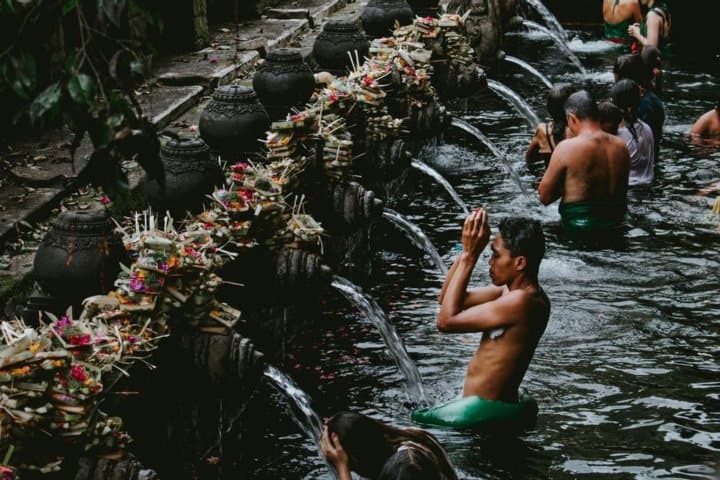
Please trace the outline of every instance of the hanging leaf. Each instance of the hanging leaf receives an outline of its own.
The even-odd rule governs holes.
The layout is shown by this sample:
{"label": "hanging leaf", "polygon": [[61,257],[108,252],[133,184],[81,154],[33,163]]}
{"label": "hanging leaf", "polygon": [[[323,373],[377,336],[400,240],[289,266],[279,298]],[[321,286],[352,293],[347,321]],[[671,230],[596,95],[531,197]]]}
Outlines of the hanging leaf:
{"label": "hanging leaf", "polygon": [[44,117],[51,118],[58,113],[61,95],[61,87],[60,82],[55,82],[40,93],[31,103],[29,112],[31,121],[36,122]]}
{"label": "hanging leaf", "polygon": [[122,16],[126,6],[126,0],[97,0],[97,7],[99,12],[101,12],[104,17],[117,27],[120,28]]}
{"label": "hanging leaf", "polygon": [[72,77],[67,84],[68,92],[71,98],[77,103],[82,105],[89,106],[94,102],[96,93],[96,84],[92,77],[86,74],[81,73]]}
{"label": "hanging leaf", "polygon": [[13,0],[4,0],[0,6],[0,13],[6,14],[7,13],[12,14],[16,12],[14,4],[13,5]]}
{"label": "hanging leaf", "polygon": [[8,83],[15,94],[21,98],[29,100],[36,87],[37,75],[36,62],[34,57],[23,52],[19,57],[11,57],[9,66],[6,68],[5,75]]}
{"label": "hanging leaf", "polygon": [[65,15],[73,10],[77,7],[77,0],[67,0],[64,5],[63,8],[63,15]]}

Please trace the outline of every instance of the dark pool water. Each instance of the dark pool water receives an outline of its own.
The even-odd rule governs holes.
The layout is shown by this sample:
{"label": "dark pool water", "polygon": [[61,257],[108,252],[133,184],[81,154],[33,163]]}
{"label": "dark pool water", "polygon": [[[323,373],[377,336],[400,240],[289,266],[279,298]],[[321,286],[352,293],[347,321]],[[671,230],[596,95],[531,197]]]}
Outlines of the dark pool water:
{"label": "dark pool water", "polygon": [[[436,148],[427,148],[420,157],[443,172],[470,207],[487,206],[495,226],[501,217],[523,215],[542,220],[549,242],[539,278],[552,302],[552,317],[522,386],[540,402],[537,427],[523,436],[504,438],[433,429],[466,478],[712,478],[720,457],[720,329],[718,217],[712,217],[706,200],[695,195],[696,190],[720,178],[720,151],[689,146],[683,136],[696,117],[710,108],[720,83],[701,65],[676,60],[665,69],[666,134],[653,187],[630,201],[631,222],[625,240],[613,248],[588,251],[564,240],[559,234],[557,206],[541,207],[534,196],[524,199],[502,166],[486,149],[459,135]],[[342,409],[354,409],[397,424],[410,424],[402,378],[377,335],[340,297],[328,292],[327,316],[337,325],[320,334],[317,343],[306,348],[315,354],[316,363],[302,366],[290,362],[283,367],[310,392],[321,417]],[[478,343],[479,335],[444,335],[434,329],[440,278],[432,264],[385,226],[388,250],[377,252],[378,273],[362,285],[388,312],[422,374],[429,397],[436,403],[458,396],[467,363]],[[570,32],[577,38],[571,45],[588,69],[588,76],[577,75],[545,38],[518,34],[508,38],[507,52],[530,62],[554,81],[571,81],[606,97],[612,81],[611,66],[615,53],[581,32]],[[256,478],[328,478],[314,447],[281,413],[267,422],[253,464]],[[523,119],[502,102],[489,95],[451,105],[457,114],[480,128],[507,154],[531,193],[539,180],[538,173],[524,166],[523,152],[532,135]],[[438,186],[421,177],[408,205],[393,206],[426,231],[449,266],[456,252],[462,218],[457,207]],[[524,96],[541,117],[545,117],[545,90],[537,80],[508,64],[496,77]],[[475,269],[474,283],[488,283],[486,254]]]}

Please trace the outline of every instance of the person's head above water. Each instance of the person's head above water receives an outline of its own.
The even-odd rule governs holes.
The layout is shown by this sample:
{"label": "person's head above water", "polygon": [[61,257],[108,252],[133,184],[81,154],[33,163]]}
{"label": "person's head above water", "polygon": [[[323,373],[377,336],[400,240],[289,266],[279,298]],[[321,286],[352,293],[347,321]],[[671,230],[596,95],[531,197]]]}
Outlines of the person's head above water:
{"label": "person's head above water", "polygon": [[553,132],[552,130],[553,139],[556,144],[565,139],[565,131],[567,126],[567,122],[564,107],[565,102],[570,95],[575,91],[574,87],[568,83],[558,83],[551,88],[548,94],[546,102],[547,109],[553,121]]}
{"label": "person's head above water", "polygon": [[581,90],[570,95],[565,103],[565,110],[568,120],[568,126],[575,136],[580,128],[580,123],[587,121],[592,121],[597,122],[599,117],[597,104],[589,92],[585,90]]}
{"label": "person's head above water", "polygon": [[601,128],[607,133],[614,135],[617,135],[619,126],[623,118],[623,114],[620,108],[611,101],[603,101],[598,104],[599,120]]}
{"label": "person's head above water", "polygon": [[493,252],[490,262],[490,275],[494,285],[503,285],[511,283],[515,277],[523,274],[532,279],[537,279],[539,267],[545,252],[545,237],[540,222],[526,218],[505,218],[499,223],[498,232],[491,247]]}
{"label": "person's head above water", "polygon": [[638,109],[641,99],[641,94],[640,89],[634,81],[629,79],[622,79],[615,84],[610,91],[613,99],[613,103],[619,107],[622,113],[625,126],[637,141],[638,136],[636,132],[635,125],[638,119]]}
{"label": "person's head above water", "polygon": [[401,447],[397,452],[390,457],[383,467],[383,468],[376,480],[442,480],[443,476],[433,464],[431,459],[424,450],[416,448],[405,448]]}
{"label": "person's head above water", "polygon": [[[422,450],[431,461],[434,471],[442,472],[446,478],[455,479],[456,475],[442,447],[435,437],[423,430],[412,428],[400,428],[380,422],[362,414],[351,412],[338,412],[326,422],[328,432],[337,434],[340,444],[347,454],[349,458],[350,469],[367,478],[378,478],[386,463],[405,444],[413,445]],[[395,461],[409,457],[402,456]]]}
{"label": "person's head above water", "polygon": [[625,54],[617,57],[614,66],[614,73],[616,82],[622,79],[630,79],[634,81],[640,86],[647,87],[650,80],[650,72],[652,69],[647,66],[643,60],[640,54]]}

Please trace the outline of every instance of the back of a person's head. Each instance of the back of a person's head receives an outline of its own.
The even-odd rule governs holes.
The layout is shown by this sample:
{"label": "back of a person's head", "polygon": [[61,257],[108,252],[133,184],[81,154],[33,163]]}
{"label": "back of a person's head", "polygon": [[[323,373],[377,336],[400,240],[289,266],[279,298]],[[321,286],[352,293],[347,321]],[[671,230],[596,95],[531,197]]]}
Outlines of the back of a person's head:
{"label": "back of a person's head", "polygon": [[598,107],[596,102],[588,91],[584,90],[580,90],[570,95],[565,103],[565,110],[566,114],[572,113],[580,120],[598,120]]}
{"label": "back of a person's head", "polygon": [[630,79],[634,81],[640,86],[647,87],[650,79],[650,72],[652,68],[647,66],[643,60],[640,54],[627,54],[617,57],[614,67],[614,72],[618,78],[618,80],[625,79]]}
{"label": "back of a person's head", "polygon": [[540,222],[529,218],[515,217],[511,218],[504,218],[499,225],[499,231],[502,237],[502,241],[504,245],[510,252],[512,257],[522,256],[526,257],[527,266],[526,270],[529,275],[537,276],[540,264],[545,253],[545,237]]}
{"label": "back of a person's head", "polygon": [[656,47],[651,45],[646,45],[642,50],[640,54],[643,62],[647,67],[651,69],[656,68],[662,68],[662,54],[660,50]]}
{"label": "back of a person's head", "polygon": [[568,83],[557,83],[552,87],[548,93],[546,103],[547,109],[552,119],[556,122],[564,120],[565,116],[564,104],[567,99],[574,91],[574,89],[572,85]]}
{"label": "back of a person's head", "polygon": [[638,108],[641,98],[640,90],[636,82],[630,79],[622,79],[613,86],[611,90],[611,94],[614,104],[618,106],[621,110],[625,111],[629,109],[634,110]]}
{"label": "back of a person's head", "polygon": [[610,133],[616,133],[623,118],[623,114],[621,109],[611,101],[603,101],[598,104],[599,120],[604,130],[608,127],[606,131]]}
{"label": "back of a person's head", "polygon": [[422,449],[411,447],[403,447],[390,457],[383,467],[381,472],[377,479],[380,480],[443,480],[443,476],[439,468],[432,460]]}
{"label": "back of a person's head", "polygon": [[389,443],[386,438],[390,427],[367,416],[352,412],[339,412],[328,420],[327,425],[329,431],[337,434],[341,445],[348,455],[350,460],[350,469],[365,477],[376,478],[385,463],[395,450],[395,446]]}

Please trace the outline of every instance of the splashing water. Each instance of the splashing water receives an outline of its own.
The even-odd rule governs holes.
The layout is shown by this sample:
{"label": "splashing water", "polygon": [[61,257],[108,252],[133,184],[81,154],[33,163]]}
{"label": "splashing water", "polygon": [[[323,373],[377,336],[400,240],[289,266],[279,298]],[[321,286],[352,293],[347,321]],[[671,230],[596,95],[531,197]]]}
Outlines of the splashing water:
{"label": "splashing water", "polygon": [[[264,369],[263,374],[278,391],[287,398],[290,404],[290,411],[292,420],[309,439],[313,441],[317,448],[319,456],[325,461],[325,458],[322,451],[321,441],[323,426],[318,414],[311,408],[311,400],[307,393],[298,387],[291,378],[276,368],[270,365],[266,365]],[[334,469],[328,465],[329,470],[333,476],[333,478],[337,478]]]}
{"label": "splashing water", "polygon": [[533,131],[540,122],[538,117],[527,102],[517,93],[502,83],[492,79],[488,79],[488,87],[506,100],[525,118]]}
{"label": "splashing water", "polygon": [[462,199],[457,192],[443,175],[439,173],[439,172],[423,162],[419,160],[412,160],[411,166],[433,178],[435,180],[446,190],[451,197],[463,210],[466,215],[470,213],[468,206]]}
{"label": "splashing water", "polygon": [[460,119],[452,118],[451,125],[462,130],[471,135],[489,149],[501,162],[505,167],[511,177],[521,191],[524,196],[529,200],[529,195],[522,181],[506,157],[493,142],[492,142],[478,129],[474,126]]}
{"label": "splashing water", "polygon": [[448,270],[442,258],[434,245],[431,241],[418,225],[409,221],[404,216],[393,210],[385,208],[383,212],[383,217],[399,228],[414,245],[428,254],[436,265],[443,276],[447,275]]}
{"label": "splashing water", "polygon": [[571,62],[576,66],[583,75],[588,74],[582,63],[572,50],[568,46],[565,41],[554,32],[546,27],[532,21],[526,20],[523,23],[526,27],[540,31],[544,33],[551,38],[566,55]]}
{"label": "splashing water", "polygon": [[526,3],[536,11],[542,18],[546,25],[554,31],[558,37],[564,40],[568,40],[568,34],[557,19],[554,14],[548,10],[541,0],[526,0]]}
{"label": "splashing water", "polygon": [[402,340],[385,313],[375,300],[364,293],[360,287],[343,277],[334,275],[331,286],[341,293],[347,300],[358,307],[366,314],[367,318],[378,330],[388,350],[398,367],[406,378],[408,393],[410,400],[426,406],[427,400],[421,376],[415,364],[408,354]]}
{"label": "splashing water", "polygon": [[548,88],[552,88],[553,84],[546,76],[529,64],[523,60],[519,58],[508,55],[504,55],[504,60],[508,62],[519,66],[532,74],[542,81]]}

